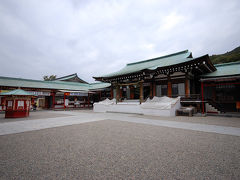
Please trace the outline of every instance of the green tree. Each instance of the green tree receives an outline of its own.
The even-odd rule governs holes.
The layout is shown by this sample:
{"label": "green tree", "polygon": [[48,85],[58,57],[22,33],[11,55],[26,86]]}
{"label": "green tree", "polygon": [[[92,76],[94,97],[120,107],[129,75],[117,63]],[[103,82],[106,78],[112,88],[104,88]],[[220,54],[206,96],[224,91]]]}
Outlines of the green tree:
{"label": "green tree", "polygon": [[240,46],[231,51],[227,52],[223,54],[215,55],[210,56],[210,58],[214,65],[215,64],[224,63],[233,62],[240,61]]}
{"label": "green tree", "polygon": [[46,75],[44,76],[43,77],[44,81],[50,81],[55,80],[57,76],[55,75],[49,75],[51,76]]}

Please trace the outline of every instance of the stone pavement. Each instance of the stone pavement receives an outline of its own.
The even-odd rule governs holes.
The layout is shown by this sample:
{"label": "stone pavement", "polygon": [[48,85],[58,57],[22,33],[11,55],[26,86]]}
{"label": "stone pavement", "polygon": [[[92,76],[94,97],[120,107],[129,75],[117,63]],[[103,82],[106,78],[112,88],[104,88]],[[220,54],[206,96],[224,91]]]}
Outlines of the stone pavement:
{"label": "stone pavement", "polygon": [[59,112],[53,112],[65,115],[70,115],[72,116],[64,117],[48,118],[31,120],[27,120],[12,122],[6,122],[0,124],[0,135],[12,134],[43,129],[57,127],[86,123],[87,122],[92,122],[104,120],[111,120],[124,121],[133,123],[137,123],[165,127],[181,129],[197,131],[214,133],[223,134],[227,135],[240,136],[240,128],[205,124],[193,123],[173,121],[163,120],[153,120],[143,116],[139,117],[132,114],[110,113],[95,113],[91,111],[87,112],[75,111],[61,111]]}

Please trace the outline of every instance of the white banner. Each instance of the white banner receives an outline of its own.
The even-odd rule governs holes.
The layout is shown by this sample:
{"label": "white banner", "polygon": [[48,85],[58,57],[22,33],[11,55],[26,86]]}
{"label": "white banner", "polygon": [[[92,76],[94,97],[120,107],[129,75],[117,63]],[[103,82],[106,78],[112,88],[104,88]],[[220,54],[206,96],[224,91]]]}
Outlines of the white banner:
{"label": "white banner", "polygon": [[11,107],[12,107],[13,102],[12,101],[8,101],[8,105],[6,106]]}
{"label": "white banner", "polygon": [[78,92],[70,92],[70,96],[88,96],[88,93]]}
{"label": "white banner", "polygon": [[46,92],[36,91],[27,91],[29,92],[36,96],[50,96],[50,92]]}

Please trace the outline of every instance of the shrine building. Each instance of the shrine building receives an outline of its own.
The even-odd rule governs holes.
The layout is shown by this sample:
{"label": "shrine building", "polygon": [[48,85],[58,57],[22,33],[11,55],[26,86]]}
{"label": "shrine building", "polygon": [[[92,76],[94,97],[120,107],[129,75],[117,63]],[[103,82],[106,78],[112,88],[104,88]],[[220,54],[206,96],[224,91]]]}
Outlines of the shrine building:
{"label": "shrine building", "polygon": [[[0,93],[5,93],[15,89],[21,88],[21,89],[33,94],[37,98],[32,98],[32,105],[34,104],[40,109],[55,109],[78,108],[87,108],[92,107],[92,104],[106,98],[106,97],[110,96],[110,92],[109,88],[110,84],[98,82],[99,83],[88,83],[80,78],[76,73],[67,76],[61,77],[51,81],[47,81],[27,79],[7,77],[0,77]],[[0,95],[0,111],[6,110],[6,101],[5,97]]]}
{"label": "shrine building", "polygon": [[204,55],[196,58],[192,57],[192,52],[187,50],[168,55],[127,64],[125,67],[118,71],[102,76],[94,77],[97,81],[101,81],[107,83],[111,83],[111,97],[116,99],[117,102],[138,99],[140,103],[145,101],[147,98],[151,98],[155,96],[161,97],[162,96],[175,97],[180,96],[182,105],[187,106],[191,105],[196,107],[199,112],[220,113],[228,111],[233,112],[238,110],[237,105],[240,100],[240,98],[237,92],[240,92],[239,79],[240,81],[240,63],[233,63],[218,65],[213,65],[208,55]]}

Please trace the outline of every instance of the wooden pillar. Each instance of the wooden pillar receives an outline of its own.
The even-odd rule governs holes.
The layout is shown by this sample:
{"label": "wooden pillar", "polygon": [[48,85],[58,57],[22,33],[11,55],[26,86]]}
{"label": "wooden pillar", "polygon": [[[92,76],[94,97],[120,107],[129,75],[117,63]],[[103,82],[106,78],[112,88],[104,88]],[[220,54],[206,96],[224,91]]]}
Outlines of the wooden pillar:
{"label": "wooden pillar", "polygon": [[120,100],[123,96],[123,86],[120,90],[120,96],[119,94]]}
{"label": "wooden pillar", "polygon": [[149,97],[151,97],[152,99],[153,95],[153,83],[151,81],[150,86],[150,92]]}
{"label": "wooden pillar", "polygon": [[101,91],[99,91],[99,101],[101,101]]}
{"label": "wooden pillar", "polygon": [[190,94],[189,81],[186,77],[185,82],[185,96],[188,97],[189,97]]}
{"label": "wooden pillar", "polygon": [[35,104],[34,103],[34,98],[31,98],[31,105]]}
{"label": "wooden pillar", "polygon": [[216,100],[216,86],[213,86],[212,97],[215,102]]}
{"label": "wooden pillar", "polygon": [[172,97],[172,85],[170,76],[168,76],[168,97]]}
{"label": "wooden pillar", "polygon": [[144,102],[143,101],[143,97],[144,99],[143,94],[143,83],[141,82],[139,82],[140,88],[140,103]]}
{"label": "wooden pillar", "polygon": [[129,86],[130,90],[130,99],[134,99],[134,86]]}
{"label": "wooden pillar", "polygon": [[202,80],[201,85],[201,89],[202,103],[202,113],[203,115],[205,110],[203,109],[205,109],[204,104],[204,84]]}
{"label": "wooden pillar", "polygon": [[83,109],[84,107],[85,109],[86,101],[86,97],[84,97]]}
{"label": "wooden pillar", "polygon": [[55,106],[55,92],[53,92],[52,95],[52,107],[54,110]]}
{"label": "wooden pillar", "polygon": [[15,98],[11,101],[13,101],[12,107],[13,105],[13,110],[16,110],[17,108],[17,103],[15,99]]}
{"label": "wooden pillar", "polygon": [[111,99],[115,98],[113,96],[113,85],[111,85],[111,90],[110,95],[111,93]]}
{"label": "wooden pillar", "polygon": [[64,94],[64,110],[66,108],[65,104],[66,96],[64,92]]}
{"label": "wooden pillar", "polygon": [[118,84],[116,87],[116,101],[119,102],[120,94],[120,86]]}
{"label": "wooden pillar", "polygon": [[153,82],[153,97],[156,96],[156,82]]}
{"label": "wooden pillar", "polygon": [[90,106],[90,96],[89,98],[90,94],[88,92],[88,109]]}

